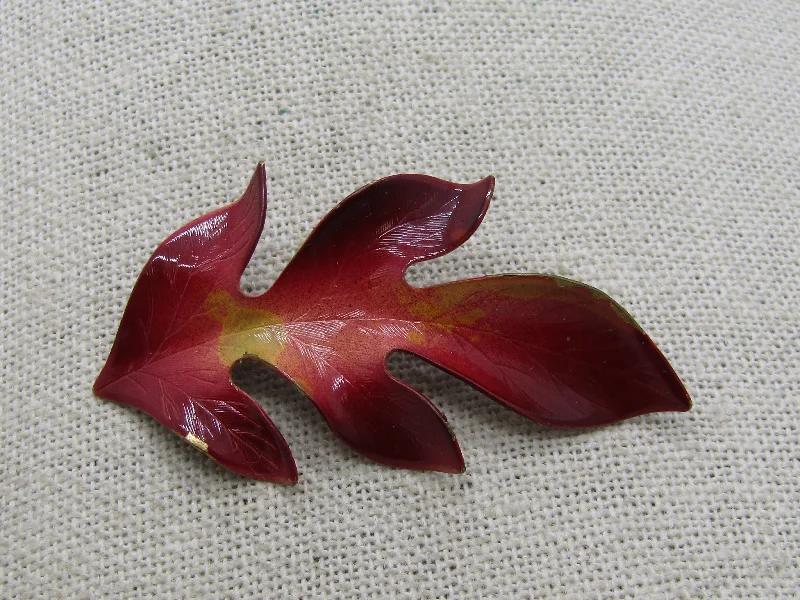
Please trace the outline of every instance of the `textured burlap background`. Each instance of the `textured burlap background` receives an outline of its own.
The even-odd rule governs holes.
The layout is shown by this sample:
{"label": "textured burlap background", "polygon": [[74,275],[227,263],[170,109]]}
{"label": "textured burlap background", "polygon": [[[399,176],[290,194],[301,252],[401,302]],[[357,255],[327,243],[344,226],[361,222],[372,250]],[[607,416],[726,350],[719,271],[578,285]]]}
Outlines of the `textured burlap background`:
{"label": "textured burlap background", "polygon": [[[800,3],[771,1],[593,2],[345,3],[167,2],[2,2],[0,6],[1,390],[0,399],[0,597],[348,598],[795,598],[800,584],[799,328],[800,310]],[[394,360],[391,368],[430,397],[448,417],[462,444],[468,471],[460,476],[399,471],[368,462],[337,443],[314,408],[293,387],[257,370],[241,370],[236,379],[265,407],[294,449],[301,481],[294,489],[251,481],[227,472],[143,414],[93,397],[90,387],[106,357],[132,284],[155,246],[184,222],[240,196],[258,160],[267,162],[271,202],[265,232],[243,282],[250,293],[268,287],[322,214],[352,190],[388,174],[417,171],[461,182],[496,175],[497,195],[483,225],[465,247],[410,274],[420,284],[499,272],[550,272],[585,281],[612,294],[637,318],[671,360],[696,402],[692,413],[654,415],[582,433],[547,430],[525,420],[448,376],[415,360]]]}

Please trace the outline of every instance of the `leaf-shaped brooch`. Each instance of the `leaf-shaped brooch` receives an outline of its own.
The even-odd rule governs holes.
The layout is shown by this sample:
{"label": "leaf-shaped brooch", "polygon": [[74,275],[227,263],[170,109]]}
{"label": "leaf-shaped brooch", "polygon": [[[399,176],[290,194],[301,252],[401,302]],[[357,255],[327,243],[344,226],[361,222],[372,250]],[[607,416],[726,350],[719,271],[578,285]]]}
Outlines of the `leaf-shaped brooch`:
{"label": "leaf-shaped brooch", "polygon": [[387,372],[386,357],[395,350],[411,353],[468,382],[482,392],[536,422],[557,427],[591,427],[657,411],[687,411],[691,405],[687,392],[666,359],[630,315],[611,298],[591,287],[561,277],[538,275],[489,276],[420,288],[409,286],[403,275],[410,264],[446,254],[465,242],[480,224],[493,194],[493,177],[465,186],[423,175],[397,175],[372,183],[346,198],[321,221],[270,289],[258,297],[243,294],[239,280],[258,242],[266,216],[267,183],[264,165],[260,163],[243,197],[188,224],[167,238],[148,260],[133,289],[109,357],[93,388],[96,395],[141,409],[228,468],[250,477],[289,485],[297,482],[297,469],[286,441],[260,406],[230,381],[231,367],[246,356],[267,363],[298,386],[319,409],[333,432],[353,450],[375,461],[397,467],[457,473],[465,470],[460,448],[444,417],[425,397]]}

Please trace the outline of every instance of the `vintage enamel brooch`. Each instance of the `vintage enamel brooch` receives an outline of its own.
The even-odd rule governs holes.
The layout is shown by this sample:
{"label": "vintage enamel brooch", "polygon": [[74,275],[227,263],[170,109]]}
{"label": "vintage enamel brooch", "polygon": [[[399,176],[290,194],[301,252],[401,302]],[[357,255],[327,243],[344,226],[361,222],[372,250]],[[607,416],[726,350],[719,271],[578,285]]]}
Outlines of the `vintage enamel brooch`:
{"label": "vintage enamel brooch", "polygon": [[465,242],[478,227],[489,206],[495,181],[490,177],[473,184],[457,184],[423,175],[395,175],[368,185],[342,201],[317,226],[268,292],[256,297],[245,295],[238,284],[262,232],[266,214],[267,184],[264,166],[260,164],[241,199],[191,222],[168,237],[148,260],[134,287],[110,353],[93,389],[98,396],[141,409],[225,466],[244,475],[283,484],[295,484],[298,472],[286,441],[260,406],[230,381],[231,367],[243,357],[267,363],[295,384],[314,402],[335,434],[353,450],[377,462],[398,467],[458,473],[465,470],[461,452],[444,416],[425,397],[387,372],[386,357],[395,350],[411,353],[466,381],[485,394],[540,424],[572,428],[596,426],[655,411],[687,411],[692,404],[684,386],[657,347],[624,309],[604,293],[575,281],[544,275],[489,276],[421,288],[410,286],[403,277],[408,265],[446,254]]}

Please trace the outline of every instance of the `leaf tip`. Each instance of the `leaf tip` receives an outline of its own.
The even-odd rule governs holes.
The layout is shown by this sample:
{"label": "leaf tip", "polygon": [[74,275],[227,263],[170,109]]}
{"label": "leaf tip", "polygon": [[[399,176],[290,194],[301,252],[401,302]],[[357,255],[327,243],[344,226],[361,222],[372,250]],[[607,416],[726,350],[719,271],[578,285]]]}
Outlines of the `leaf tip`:
{"label": "leaf tip", "polygon": [[457,207],[451,216],[446,228],[445,236],[447,251],[451,250],[465,242],[479,227],[488,210],[494,191],[495,180],[493,176],[489,176],[477,182],[457,187],[460,195]]}
{"label": "leaf tip", "polygon": [[661,370],[662,391],[658,400],[653,402],[648,408],[647,412],[689,412],[692,408],[692,400],[685,386],[671,364],[649,336],[639,328],[639,334],[650,355],[651,363],[655,369]]}
{"label": "leaf tip", "polygon": [[428,457],[426,461],[410,467],[415,468],[451,474],[460,474],[464,472],[466,468],[460,446],[455,436],[447,425],[450,436],[449,444],[441,444],[437,447],[438,452],[432,452]]}
{"label": "leaf tip", "polygon": [[109,365],[106,363],[94,383],[92,387],[93,394],[97,397],[106,400],[111,400],[113,399],[107,391],[109,386],[112,382],[112,376],[109,372]]}
{"label": "leaf tip", "polygon": [[691,410],[693,406],[693,403],[685,387],[677,375],[673,373],[674,382],[673,385],[673,389],[674,393],[668,407],[663,410],[678,412],[687,412]]}
{"label": "leaf tip", "polygon": [[294,460],[289,455],[289,460],[284,462],[281,466],[282,468],[276,471],[270,473],[265,476],[257,478],[277,484],[287,486],[293,486],[297,484],[298,480],[298,472]]}
{"label": "leaf tip", "polygon": [[493,194],[496,181],[494,176],[490,175],[472,185],[477,186],[479,190],[483,190],[483,195],[487,200],[491,199]]}
{"label": "leaf tip", "polygon": [[228,451],[224,444],[208,444],[190,434],[183,437],[186,441],[209,456],[222,465],[244,476],[281,485],[292,486],[298,482],[298,472],[292,453],[276,429],[270,446],[272,451],[268,452],[260,452],[258,456],[244,457]]}
{"label": "leaf tip", "polygon": [[479,216],[475,225],[476,229],[480,223],[487,210],[490,203],[493,197],[495,185],[495,180],[494,176],[490,175],[474,183],[465,186],[465,194],[472,202],[479,211]]}
{"label": "leaf tip", "polygon": [[462,456],[460,452],[459,453],[455,460],[443,465],[435,470],[445,473],[458,475],[464,473],[466,470],[466,466]]}
{"label": "leaf tip", "polygon": [[240,200],[246,203],[254,202],[265,214],[267,199],[267,180],[265,163],[262,161],[257,163],[256,167],[246,190]]}

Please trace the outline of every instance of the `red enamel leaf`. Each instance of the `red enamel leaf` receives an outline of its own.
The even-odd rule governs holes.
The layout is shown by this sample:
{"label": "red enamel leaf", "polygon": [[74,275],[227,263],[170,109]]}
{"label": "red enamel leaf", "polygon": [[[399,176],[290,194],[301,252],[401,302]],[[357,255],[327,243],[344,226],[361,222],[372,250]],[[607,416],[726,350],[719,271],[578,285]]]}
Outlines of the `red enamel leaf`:
{"label": "red enamel leaf", "polygon": [[535,275],[488,277],[423,288],[410,287],[402,277],[409,264],[445,254],[463,243],[478,227],[492,197],[493,178],[465,186],[419,175],[397,175],[366,186],[340,203],[317,227],[272,287],[260,297],[244,296],[237,283],[258,240],[265,217],[266,179],[261,164],[242,199],[185,226],[159,246],[136,283],[107,363],[94,387],[97,394],[144,410],[234,471],[283,484],[296,481],[296,469],[287,445],[261,408],[230,382],[230,367],[243,356],[262,360],[296,383],[318,407],[336,436],[365,457],[393,466],[453,472],[464,470],[460,451],[444,417],[425,397],[387,373],[386,357],[396,349],[413,353],[467,381],[490,396],[537,422],[560,427],[595,426],[654,411],[689,410],[690,400],[678,377],[647,335],[619,305],[598,290],[565,279]]}

